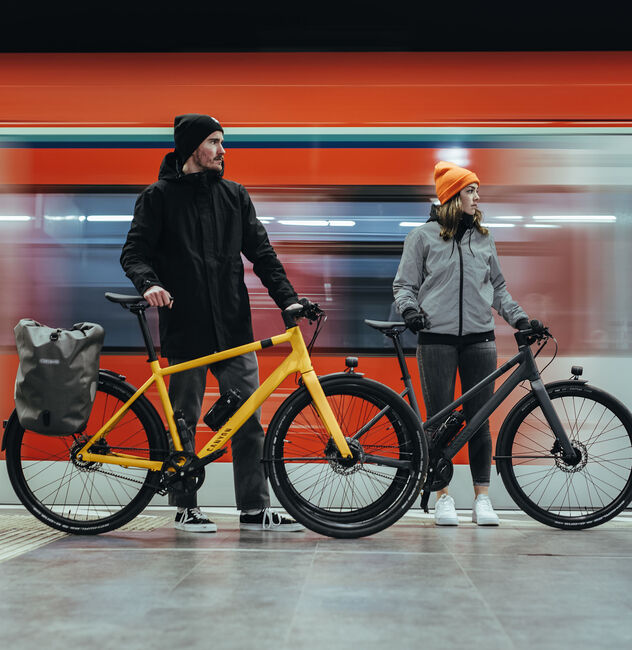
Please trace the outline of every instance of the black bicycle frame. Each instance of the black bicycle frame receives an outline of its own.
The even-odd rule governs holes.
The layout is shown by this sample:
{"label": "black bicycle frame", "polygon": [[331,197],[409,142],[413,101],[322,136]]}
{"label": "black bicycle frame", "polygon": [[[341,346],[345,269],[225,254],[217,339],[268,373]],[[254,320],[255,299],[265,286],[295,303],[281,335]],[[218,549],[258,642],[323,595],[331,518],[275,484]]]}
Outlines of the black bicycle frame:
{"label": "black bicycle frame", "polygon": [[[571,460],[575,458],[575,453],[562,424],[553,406],[542,380],[532,352],[527,342],[528,337],[519,332],[515,334],[519,347],[519,352],[512,358],[457,399],[423,423],[424,428],[433,428],[443,422],[451,412],[512,368],[518,366],[494,393],[490,399],[480,408],[464,427],[443,451],[446,458],[452,459],[458,452],[473,436],[480,427],[519,384],[526,380],[530,382],[532,391],[562,450],[565,459]],[[407,397],[411,405],[421,420],[420,411],[415,399],[411,380],[406,365],[399,336],[397,332],[388,335],[393,340],[402,374],[402,379],[406,387],[401,395]]]}

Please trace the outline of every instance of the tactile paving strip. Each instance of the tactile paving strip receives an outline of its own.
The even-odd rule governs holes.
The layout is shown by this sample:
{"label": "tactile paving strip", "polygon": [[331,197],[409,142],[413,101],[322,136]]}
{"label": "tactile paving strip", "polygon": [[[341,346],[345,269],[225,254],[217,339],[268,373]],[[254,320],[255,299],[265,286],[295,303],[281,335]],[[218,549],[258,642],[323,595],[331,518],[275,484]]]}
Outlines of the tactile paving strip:
{"label": "tactile paving strip", "polygon": [[[26,514],[0,514],[0,562],[10,559],[64,537],[69,534],[50,528],[30,515]],[[150,531],[169,524],[173,521],[173,516],[139,515],[131,522],[119,529],[125,531]]]}

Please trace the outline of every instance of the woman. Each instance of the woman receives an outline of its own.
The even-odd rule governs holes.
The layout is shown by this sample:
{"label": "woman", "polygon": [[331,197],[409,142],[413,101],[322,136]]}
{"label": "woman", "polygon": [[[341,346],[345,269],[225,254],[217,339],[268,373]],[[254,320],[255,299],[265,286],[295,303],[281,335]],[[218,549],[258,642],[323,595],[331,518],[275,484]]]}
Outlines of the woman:
{"label": "woman", "polygon": [[[453,401],[457,367],[459,371],[463,393],[496,369],[496,350],[492,306],[511,326],[519,328],[528,327],[527,315],[507,291],[492,236],[481,224],[482,215],[478,208],[480,182],[475,173],[452,163],[441,161],[435,167],[434,175],[439,206],[433,205],[427,222],[411,231],[406,238],[402,256],[393,286],[396,304],[410,329],[419,333],[417,352],[423,396],[429,418]],[[488,496],[490,479],[492,446],[489,425],[487,420],[467,444],[475,497],[471,519],[479,525],[498,525],[499,521]],[[458,521],[453,499],[446,489],[439,491],[435,509],[435,524],[440,525],[457,525]],[[467,422],[493,393],[493,383],[462,406]]]}

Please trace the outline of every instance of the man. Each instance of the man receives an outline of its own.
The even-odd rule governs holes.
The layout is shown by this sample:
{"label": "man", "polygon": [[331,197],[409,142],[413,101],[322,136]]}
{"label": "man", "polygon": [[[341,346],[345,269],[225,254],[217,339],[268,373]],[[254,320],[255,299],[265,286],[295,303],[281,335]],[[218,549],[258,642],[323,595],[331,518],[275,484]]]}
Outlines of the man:
{"label": "man", "polygon": [[[224,165],[223,128],[215,118],[205,115],[188,114],[175,117],[174,124],[175,150],[166,155],[160,167],[159,180],[141,193],[136,202],[133,221],[121,255],[121,263],[127,275],[149,304],[159,308],[161,352],[171,365],[250,342],[253,338],[249,299],[243,276],[242,252],[253,264],[253,269],[281,310],[297,304],[297,295],[273,249],[246,190],[242,185],[223,179]],[[270,511],[268,486],[261,461],[264,436],[258,411],[231,440],[235,490],[241,528],[253,530],[304,530],[298,523]],[[194,432],[200,416],[208,367],[204,367],[171,375],[169,393],[175,411],[182,410],[187,427]],[[210,369],[218,380],[221,395],[231,388],[237,388],[245,400],[259,386],[257,361],[254,352],[215,364]],[[198,532],[215,532],[218,527],[199,510],[195,494],[175,497],[177,529]]]}

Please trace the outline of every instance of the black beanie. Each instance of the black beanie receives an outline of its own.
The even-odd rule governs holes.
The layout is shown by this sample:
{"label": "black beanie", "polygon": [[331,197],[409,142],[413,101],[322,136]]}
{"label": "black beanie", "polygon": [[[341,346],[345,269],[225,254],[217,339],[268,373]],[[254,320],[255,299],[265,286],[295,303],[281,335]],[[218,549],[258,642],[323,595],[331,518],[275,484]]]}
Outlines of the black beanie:
{"label": "black beanie", "polygon": [[185,114],[174,117],[174,134],[175,150],[182,164],[184,164],[201,143],[212,133],[216,131],[224,131],[219,122],[211,116],[199,114]]}

